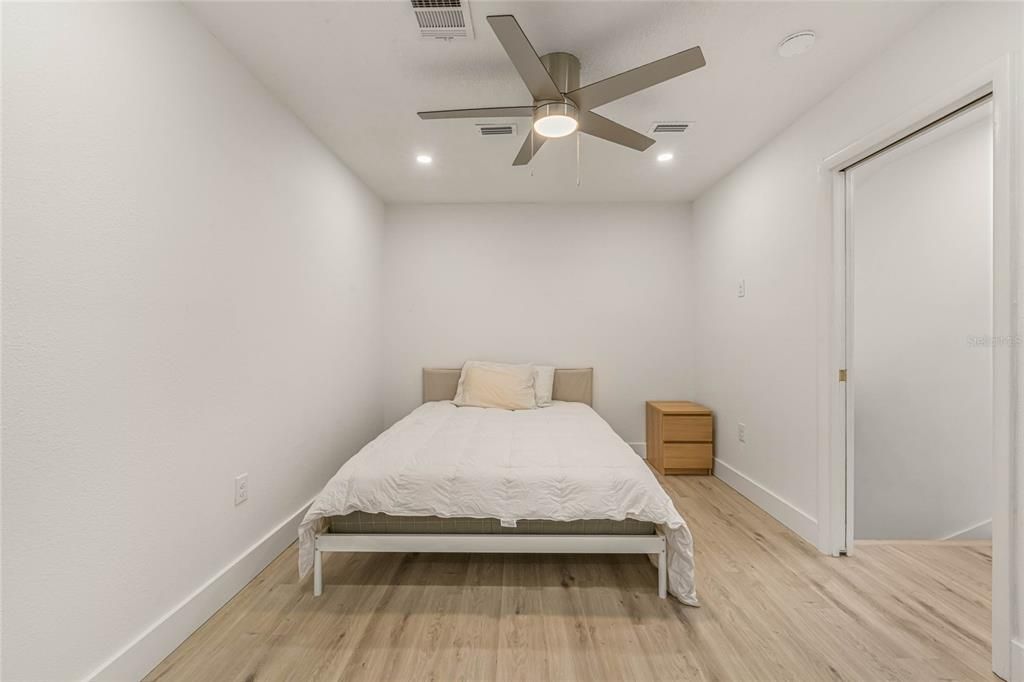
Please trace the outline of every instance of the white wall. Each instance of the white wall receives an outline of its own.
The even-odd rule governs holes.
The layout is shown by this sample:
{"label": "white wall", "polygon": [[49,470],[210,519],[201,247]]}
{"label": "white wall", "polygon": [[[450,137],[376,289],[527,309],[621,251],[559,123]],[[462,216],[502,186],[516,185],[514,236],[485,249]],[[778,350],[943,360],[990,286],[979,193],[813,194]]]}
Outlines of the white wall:
{"label": "white wall", "polygon": [[[695,376],[698,397],[718,412],[718,459],[744,475],[745,489],[772,513],[814,543],[820,540],[818,521],[827,512],[817,506],[828,498],[817,490],[817,451],[828,447],[827,439],[812,426],[819,421],[818,407],[817,350],[830,332],[829,302],[832,294],[829,271],[821,266],[831,257],[831,182],[822,160],[958,84],[982,68],[1010,56],[1016,68],[1016,86],[1024,91],[1020,52],[1024,41],[1024,6],[1019,3],[956,3],[939,6],[912,31],[694,202],[693,215],[698,309]],[[1024,565],[1024,521],[1018,499],[1012,547],[1012,575],[1019,576]],[[1024,638],[1024,601],[1016,596],[1014,636]],[[753,424],[747,444],[741,447],[734,435],[737,421]],[[1024,135],[1017,137],[1016,184],[1024,174]],[[1017,459],[1024,445],[1022,401],[1018,398]],[[1016,679],[1024,679],[1024,643],[1015,647]],[[750,293],[746,299],[736,300],[736,281],[746,277]],[[995,352],[1021,354],[1020,346],[1004,347]],[[1023,486],[1020,463],[1011,467]]]}
{"label": "white wall", "polygon": [[[72,680],[89,674],[304,505],[341,463],[382,427],[377,396],[379,358],[380,203],[178,4],[8,4],[4,6],[3,483],[3,678],[11,680]],[[233,478],[249,472],[250,501],[233,506]]]}
{"label": "white wall", "polygon": [[[817,542],[818,499],[817,476],[819,442],[817,364],[818,340],[828,335],[830,320],[825,313],[832,291],[821,265],[831,255],[831,180],[822,160],[1021,46],[1019,4],[960,4],[942,5],[891,48],[699,198],[693,206],[697,301],[696,381],[698,398],[717,411],[717,457],[734,471],[741,473],[768,502],[767,509],[813,542]],[[736,436],[736,423],[747,423],[747,442],[741,445]],[[747,297],[736,297],[737,281],[746,279]]]}
{"label": "white wall", "polygon": [[993,506],[992,407],[992,176],[993,158],[992,107],[990,103],[849,171],[849,212],[853,246],[852,367],[855,377],[855,535],[867,539],[943,539],[953,537],[990,538]]}
{"label": "white wall", "polygon": [[690,265],[689,206],[668,204],[561,205],[487,205],[393,206],[386,211],[385,265],[388,354],[388,406],[390,418],[397,419],[420,402],[421,367],[457,367],[467,359],[548,363],[563,367],[594,366],[595,372],[594,407],[629,444],[644,442],[644,402],[649,399],[692,398],[692,290]]}

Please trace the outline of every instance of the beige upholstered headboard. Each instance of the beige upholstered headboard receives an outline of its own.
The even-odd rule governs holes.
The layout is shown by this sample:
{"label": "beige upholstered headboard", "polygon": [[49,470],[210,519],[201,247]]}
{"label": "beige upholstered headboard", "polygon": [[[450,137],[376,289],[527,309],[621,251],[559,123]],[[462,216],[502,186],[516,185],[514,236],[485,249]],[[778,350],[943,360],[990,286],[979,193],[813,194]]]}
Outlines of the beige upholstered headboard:
{"label": "beige upholstered headboard", "polygon": [[[577,369],[555,369],[553,396],[554,400],[569,402],[580,402],[592,406],[593,368],[581,368]],[[461,369],[424,368],[422,372],[423,402],[449,400],[453,399],[456,392]]]}

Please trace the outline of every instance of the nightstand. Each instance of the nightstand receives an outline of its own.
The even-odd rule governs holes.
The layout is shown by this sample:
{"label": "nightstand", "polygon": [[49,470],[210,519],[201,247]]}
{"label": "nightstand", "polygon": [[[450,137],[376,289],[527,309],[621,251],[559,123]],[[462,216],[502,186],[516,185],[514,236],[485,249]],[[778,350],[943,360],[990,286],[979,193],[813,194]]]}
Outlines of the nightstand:
{"label": "nightstand", "polygon": [[691,474],[710,475],[713,468],[713,415],[711,410],[700,404],[688,401],[648,401],[646,405],[647,442],[646,449],[648,463],[662,474]]}

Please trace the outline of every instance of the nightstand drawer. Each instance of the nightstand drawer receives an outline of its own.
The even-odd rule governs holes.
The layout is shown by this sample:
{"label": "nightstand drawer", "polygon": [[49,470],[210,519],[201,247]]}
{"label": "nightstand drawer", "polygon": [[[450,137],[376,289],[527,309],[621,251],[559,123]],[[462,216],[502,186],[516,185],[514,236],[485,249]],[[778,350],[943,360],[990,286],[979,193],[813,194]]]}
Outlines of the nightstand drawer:
{"label": "nightstand drawer", "polygon": [[689,442],[703,442],[710,443],[712,439],[712,417],[708,415],[665,415],[662,420],[662,440],[666,442],[678,441]]}
{"label": "nightstand drawer", "polygon": [[713,446],[709,443],[664,443],[663,448],[663,465],[666,470],[683,469],[711,469],[713,464]]}

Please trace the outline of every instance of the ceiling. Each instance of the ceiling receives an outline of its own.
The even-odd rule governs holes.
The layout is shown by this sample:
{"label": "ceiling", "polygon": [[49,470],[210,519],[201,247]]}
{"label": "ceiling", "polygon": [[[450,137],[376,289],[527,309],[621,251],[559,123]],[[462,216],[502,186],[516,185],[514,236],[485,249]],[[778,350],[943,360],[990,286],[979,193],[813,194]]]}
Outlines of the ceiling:
{"label": "ceiling", "polygon": [[[420,38],[409,1],[387,2],[192,2],[189,7],[337,156],[387,202],[430,202],[683,201],[693,199],[853,74],[930,11],[931,4],[898,2],[705,3],[612,1],[600,2],[490,2],[470,0],[475,38],[448,42]],[[656,144],[642,153],[584,135],[581,141],[578,187],[576,136],[548,142],[528,168],[510,166],[529,129],[530,119],[518,119],[517,137],[482,138],[475,132],[475,120],[420,121],[415,112],[422,110],[530,104],[530,96],[487,23],[487,14],[514,14],[539,54],[567,50],[582,61],[581,83],[586,84],[699,44],[708,63],[704,68],[599,108],[600,114],[646,134],[654,121],[693,121],[687,133],[656,135]],[[811,52],[789,59],[779,58],[775,47],[784,36],[803,29],[813,29],[819,37]],[[435,161],[428,167],[415,163],[417,154],[430,154]],[[656,162],[657,153],[674,152],[670,163]]]}

